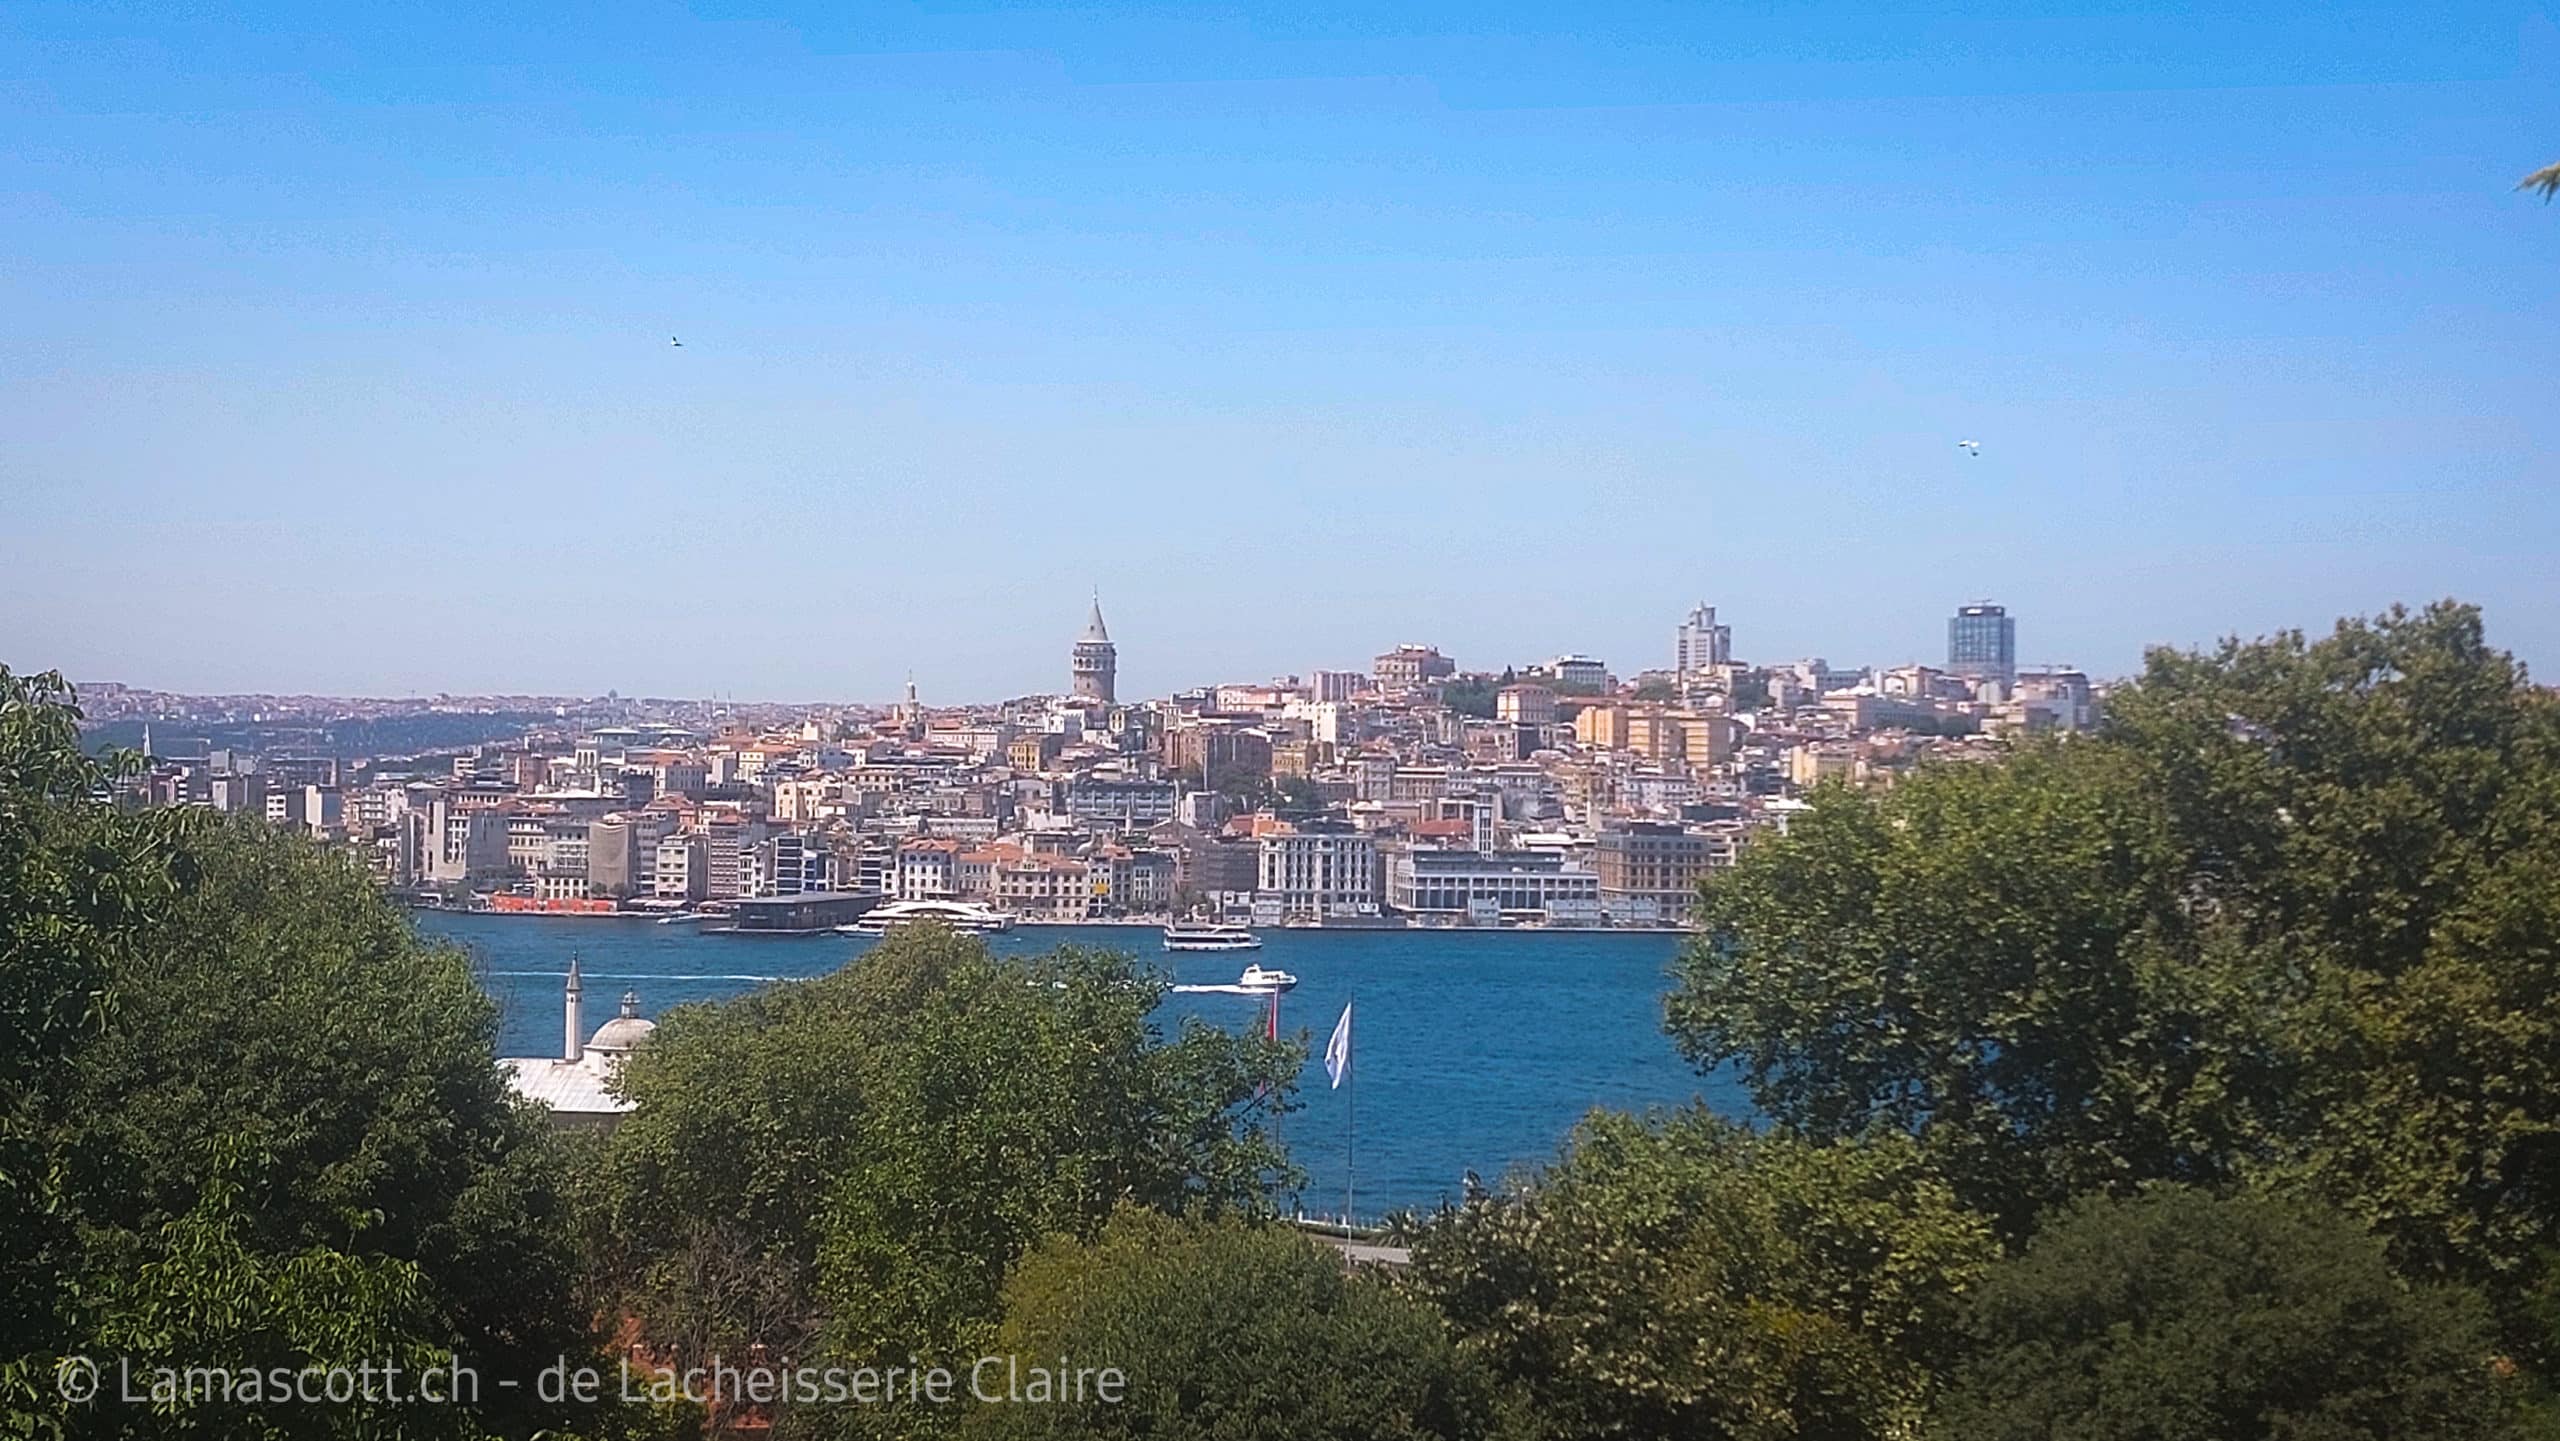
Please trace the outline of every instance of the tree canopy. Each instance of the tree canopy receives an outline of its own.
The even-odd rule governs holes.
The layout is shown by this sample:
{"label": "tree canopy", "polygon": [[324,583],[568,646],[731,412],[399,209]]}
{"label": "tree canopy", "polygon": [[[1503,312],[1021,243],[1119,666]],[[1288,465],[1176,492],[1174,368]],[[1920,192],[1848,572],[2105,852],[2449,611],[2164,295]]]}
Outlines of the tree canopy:
{"label": "tree canopy", "polygon": [[1506,1194],[1480,1193],[1427,1222],[1415,1244],[1414,1281],[1447,1315],[1466,1345],[1526,1392],[1545,1431],[1556,1438],[1682,1436],[1774,1438],[1883,1435],[1910,1428],[1925,1412],[1933,1376],[1944,1366],[1961,1290],[1997,1253],[1987,1224],[1963,1210],[1910,1142],[1887,1137],[1842,1144],[1756,1135],[1695,1109],[1650,1121],[1598,1111],[1579,1126],[1559,1163]]}
{"label": "tree canopy", "polygon": [[1116,1370],[1127,1384],[1116,1400],[1087,1395],[1067,1404],[997,1403],[972,1410],[964,1434],[994,1438],[1157,1438],[1180,1441],[1476,1441],[1524,1433],[1483,1360],[1461,1352],[1436,1310],[1369,1272],[1347,1272],[1339,1254],[1290,1229],[1233,1218],[1201,1223],[1125,1208],[1090,1242],[1056,1239],[1025,1257],[1005,1287],[1004,1317],[990,1354]]}
{"label": "tree canopy", "polygon": [[1684,952],[1668,1024],[1701,1068],[1737,1066],[1771,1119],[1809,1136],[1837,1139],[1882,1130],[1915,1137],[1968,1201],[2022,1237],[2040,1211],[2081,1194],[2160,1182],[2301,1184],[2382,1230],[2400,1261],[2420,1273],[2468,1276],[2511,1296],[2536,1275],[2560,1183],[2560,704],[2485,640],[2476,610],[2447,604],[2342,624],[2316,643],[2295,632],[2199,654],[2156,650],[2099,735],[2028,745],[2007,764],[1931,766],[1884,794],[1837,789],[1707,888],[1704,934]]}
{"label": "tree canopy", "polygon": [[[336,1436],[380,1431],[381,1414],[366,1407],[104,1402],[67,1410],[54,1390],[54,1364],[65,1355],[131,1357],[136,1365],[287,1367],[459,1356],[490,1375],[529,1378],[558,1357],[593,1355],[588,1314],[575,1302],[570,1237],[541,1120],[509,1099],[494,1060],[495,1011],[455,951],[423,945],[354,867],[287,833],[198,813],[125,813],[103,798],[124,757],[94,763],[80,755],[70,694],[57,678],[0,674],[0,1073],[6,1076],[0,1206],[8,1209],[5,1428],[13,1434]],[[402,1434],[471,1436],[558,1420],[525,1391],[489,1387],[474,1404],[403,1410]],[[614,1430],[636,1420],[607,1410],[577,1420]]]}
{"label": "tree canopy", "polygon": [[[1035,957],[994,957],[979,940],[928,926],[900,932],[842,971],[725,1003],[672,1010],[623,1078],[636,1109],[608,1142],[595,1233],[602,1262],[650,1338],[727,1352],[758,1343],[865,1365],[968,1354],[994,1324],[1004,1275],[1019,1256],[1048,1236],[1091,1237],[1120,1206],[1204,1214],[1258,1212],[1286,1165],[1267,1123],[1289,1098],[1300,1048],[1189,1023],[1167,1038],[1151,1018],[1164,983],[1126,957],[1070,948]],[[936,1412],[900,1424],[937,1425]]]}
{"label": "tree canopy", "polygon": [[2293,1441],[2457,1441],[2511,1434],[2515,1386],[2494,1354],[2486,1310],[2477,1296],[2452,1286],[2408,1286],[2392,1273],[2379,1241],[2332,1211],[2298,1200],[2157,1187],[2131,1198],[2090,1197],[2040,1232],[2023,1254],[1992,1269],[1966,1307],[1967,1355],[1942,1405],[1935,1432],[1951,1441],[2185,1441],[2189,1438],[2283,1437]]}

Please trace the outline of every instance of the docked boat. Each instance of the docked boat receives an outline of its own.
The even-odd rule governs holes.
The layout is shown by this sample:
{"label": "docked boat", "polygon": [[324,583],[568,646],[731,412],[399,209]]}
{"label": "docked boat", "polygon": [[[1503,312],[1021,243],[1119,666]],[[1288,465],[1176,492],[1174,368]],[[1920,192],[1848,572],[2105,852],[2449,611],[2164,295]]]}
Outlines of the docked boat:
{"label": "docked boat", "polygon": [[698,923],[704,919],[702,913],[691,911],[679,911],[657,918],[655,923],[661,926]]}
{"label": "docked boat", "polygon": [[1168,951],[1231,951],[1260,949],[1263,942],[1244,926],[1208,923],[1175,923],[1163,927],[1163,948]]}
{"label": "docked boat", "polygon": [[1006,931],[1014,924],[1011,915],[973,902],[929,899],[891,902],[873,908],[852,923],[833,928],[843,934],[881,936],[916,924],[937,924],[965,934],[986,934]]}
{"label": "docked boat", "polygon": [[1283,970],[1262,968],[1258,963],[1248,963],[1239,977],[1238,986],[1248,991],[1265,992],[1283,992],[1293,989],[1298,983],[1298,977]]}

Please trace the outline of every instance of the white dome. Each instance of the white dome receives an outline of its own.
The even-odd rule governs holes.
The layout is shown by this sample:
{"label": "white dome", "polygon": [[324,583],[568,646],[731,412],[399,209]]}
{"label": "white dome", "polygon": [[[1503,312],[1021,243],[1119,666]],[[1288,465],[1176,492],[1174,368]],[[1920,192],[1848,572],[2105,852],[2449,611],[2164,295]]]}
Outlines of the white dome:
{"label": "white dome", "polygon": [[655,1023],[638,1015],[638,999],[635,992],[626,992],[622,998],[620,1014],[606,1022],[596,1030],[588,1045],[589,1049],[612,1055],[627,1054],[649,1039],[656,1029]]}

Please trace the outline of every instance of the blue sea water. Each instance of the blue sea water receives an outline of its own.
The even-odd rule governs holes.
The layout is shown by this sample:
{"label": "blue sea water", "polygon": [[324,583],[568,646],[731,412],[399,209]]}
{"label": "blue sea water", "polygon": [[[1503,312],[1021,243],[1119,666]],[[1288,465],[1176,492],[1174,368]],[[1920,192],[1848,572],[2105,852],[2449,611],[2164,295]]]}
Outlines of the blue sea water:
{"label": "blue sea water", "polygon": [[[1309,1214],[1340,1214],[1347,1173],[1361,1217],[1456,1196],[1469,1168],[1491,1183],[1513,1167],[1550,1161],[1573,1123],[1594,1107],[1635,1111],[1702,1098],[1725,1114],[1747,1115],[1747,1099],[1728,1077],[1700,1077],[1679,1059],[1661,1028],[1662,998],[1679,939],[1665,934],[1593,932],[1268,930],[1260,953],[1164,953],[1153,928],[1023,927],[988,939],[999,952],[1035,952],[1070,943],[1133,952],[1185,984],[1231,983],[1248,959],[1297,974],[1302,983],[1283,1000],[1282,1031],[1305,1034],[1311,1051],[1297,1110],[1282,1121],[1283,1137],[1309,1181],[1299,1199]],[[555,1055],[561,1043],[561,978],[574,952],[587,979],[587,1025],[601,1024],[625,989],[638,992],[642,1014],[738,995],[772,980],[816,976],[857,960],[875,941],[848,937],[740,937],[638,920],[554,919],[420,912],[420,930],[467,947],[502,1012],[502,1054]],[[1245,996],[1175,994],[1164,1011],[1239,1029],[1257,1022],[1259,1001]],[[1328,1087],[1320,1052],[1345,1003],[1355,998],[1353,1081],[1340,1091]]]}

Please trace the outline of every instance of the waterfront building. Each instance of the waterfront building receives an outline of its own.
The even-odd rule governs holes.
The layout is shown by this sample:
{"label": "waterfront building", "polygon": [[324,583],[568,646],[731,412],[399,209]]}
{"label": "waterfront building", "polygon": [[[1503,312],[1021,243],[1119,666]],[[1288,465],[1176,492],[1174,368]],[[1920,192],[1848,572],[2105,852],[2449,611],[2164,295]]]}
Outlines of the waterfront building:
{"label": "waterfront building", "polygon": [[1339,822],[1315,822],[1266,832],[1260,839],[1256,896],[1257,910],[1268,904],[1283,918],[1314,918],[1376,915],[1379,910],[1378,851],[1373,838]]}
{"label": "waterfront building", "polygon": [[427,877],[435,883],[474,886],[502,878],[508,869],[506,816],[496,810],[466,809],[442,797],[431,804],[429,821],[434,839]]}
{"label": "waterfront building", "polygon": [[618,1013],[588,1037],[582,1023],[583,980],[578,962],[572,959],[565,981],[565,1034],[562,1054],[557,1057],[503,1058],[499,1062],[509,1085],[521,1097],[545,1106],[553,1126],[565,1129],[607,1129],[634,1108],[635,1103],[615,1093],[618,1072],[630,1054],[651,1039],[656,1025],[638,1014],[638,996],[626,990]]}
{"label": "waterfront building", "polygon": [[1948,671],[1973,681],[1997,681],[2005,689],[2014,683],[2016,672],[2015,623],[2002,606],[1985,602],[1962,606],[1948,622]]}
{"label": "waterfront building", "polygon": [[1685,922],[1693,913],[1701,883],[1710,870],[1731,865],[1738,853],[1741,831],[1737,825],[1720,825],[1692,828],[1674,824],[1628,821],[1602,828],[1592,855],[1601,909],[1610,921],[1622,924],[1663,924]]}
{"label": "waterfront building", "polygon": [[768,838],[750,849],[747,856],[748,878],[742,894],[756,898],[791,897],[823,888],[823,873],[813,885],[808,870],[812,859],[823,865],[822,857],[808,849],[802,835],[786,832]]}
{"label": "waterfront building", "polygon": [[615,813],[587,824],[587,871],[591,894],[618,900],[639,894],[653,887],[655,852],[659,834],[654,827],[645,828],[638,817]]}
{"label": "waterfront building", "polygon": [[894,892],[898,898],[909,900],[946,898],[959,894],[958,857],[964,846],[958,839],[925,838],[906,841],[898,848]]}
{"label": "waterfront building", "polygon": [[1094,599],[1087,624],[1071,651],[1072,694],[1076,699],[1108,705],[1116,703],[1116,649],[1107,631],[1097,595]]}
{"label": "waterfront building", "polygon": [[1093,897],[1092,883],[1086,863],[1072,858],[1032,854],[999,861],[993,868],[992,881],[997,908],[1026,918],[1066,923],[1081,922],[1089,917]]}
{"label": "waterfront building", "polygon": [[1535,919],[1554,924],[1596,924],[1602,917],[1597,873],[1570,864],[1562,850],[1530,851],[1448,850],[1417,848],[1394,853],[1386,862],[1389,906],[1411,915],[1487,926],[1505,920]]}
{"label": "waterfront building", "polygon": [[709,894],[708,839],[697,831],[666,836],[658,842],[654,856],[651,888],[654,898],[692,903],[707,899]]}
{"label": "waterfront building", "polygon": [[878,905],[881,899],[876,893],[809,890],[740,899],[734,909],[734,927],[738,932],[778,934],[809,933],[851,924]]}

